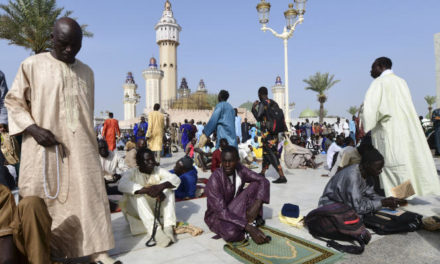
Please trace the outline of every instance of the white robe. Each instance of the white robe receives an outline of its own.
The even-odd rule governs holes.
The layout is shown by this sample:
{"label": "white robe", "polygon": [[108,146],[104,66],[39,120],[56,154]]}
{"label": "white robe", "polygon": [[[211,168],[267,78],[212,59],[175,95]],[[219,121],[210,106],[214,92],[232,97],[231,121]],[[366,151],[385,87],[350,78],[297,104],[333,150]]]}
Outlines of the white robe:
{"label": "white robe", "polygon": [[154,210],[156,199],[146,195],[135,195],[134,193],[144,187],[151,185],[155,185],[169,181],[176,188],[163,190],[166,198],[161,204],[161,216],[164,218],[162,222],[164,227],[176,226],[175,205],[175,199],[174,192],[180,184],[180,178],[164,169],[155,166],[153,173],[149,175],[140,172],[137,168],[128,171],[124,174],[119,183],[118,188],[120,192],[124,193],[122,200],[120,202],[120,207],[130,227],[131,233],[134,235],[146,233],[151,235],[152,233],[154,221]]}
{"label": "white robe", "polygon": [[365,96],[362,118],[364,126],[366,132],[371,130],[373,144],[381,153],[384,157],[385,161],[385,166],[380,178],[382,186],[387,196],[391,195],[390,189],[410,179],[417,195],[440,194],[440,186],[439,179],[432,155],[412,101],[409,89],[405,80],[395,75],[391,70],[387,70],[379,77],[373,81]]}
{"label": "white robe", "polygon": [[330,146],[327,152],[327,165],[329,170],[331,169],[333,161],[333,157],[337,151],[338,152],[341,151],[342,148],[335,143],[337,142],[333,142]]}
{"label": "white robe", "polygon": [[128,168],[125,163],[125,160],[115,151],[109,151],[109,155],[105,158],[101,156],[100,155],[100,159],[104,175],[105,180],[112,180],[114,174],[121,174],[126,171],[128,170]]}

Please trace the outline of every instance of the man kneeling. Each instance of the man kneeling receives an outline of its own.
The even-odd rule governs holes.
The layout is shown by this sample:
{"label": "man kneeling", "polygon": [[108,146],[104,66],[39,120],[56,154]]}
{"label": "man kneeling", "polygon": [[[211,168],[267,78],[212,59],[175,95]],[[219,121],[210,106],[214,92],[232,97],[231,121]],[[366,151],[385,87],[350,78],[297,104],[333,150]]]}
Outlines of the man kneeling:
{"label": "man kneeling", "polygon": [[[260,175],[250,170],[239,163],[239,155],[237,149],[232,146],[227,146],[222,150],[221,157],[221,161],[222,167],[215,170],[209,179],[206,187],[207,199],[207,209],[204,219],[210,230],[228,242],[236,242],[245,240],[245,232],[249,233],[252,239],[258,244],[268,243],[270,239],[256,226],[262,222],[262,203],[269,203],[270,191],[270,185],[268,180]],[[245,189],[244,187],[247,182],[249,184]]]}
{"label": "man kneeling", "polygon": [[161,201],[161,215],[163,218],[163,230],[159,227],[156,232],[155,239],[158,246],[165,247],[171,243],[176,241],[173,228],[176,224],[174,190],[180,185],[180,178],[166,170],[158,167],[153,152],[146,148],[140,148],[136,155],[137,168],[127,171],[121,179],[118,187],[120,192],[125,193],[120,203],[120,207],[130,226],[131,233],[135,235],[144,233],[153,234],[153,227],[155,219],[154,215],[154,211],[156,200]]}
{"label": "man kneeling", "polygon": [[380,210],[383,207],[388,207],[394,209],[399,206],[406,204],[406,200],[399,199],[392,197],[385,198],[376,193],[379,191],[379,177],[384,166],[384,157],[375,149],[372,146],[371,149],[365,151],[362,155],[360,164],[352,165],[341,170],[334,175],[327,184],[319,201],[319,206],[322,206],[337,202],[345,204],[354,209],[360,216]]}

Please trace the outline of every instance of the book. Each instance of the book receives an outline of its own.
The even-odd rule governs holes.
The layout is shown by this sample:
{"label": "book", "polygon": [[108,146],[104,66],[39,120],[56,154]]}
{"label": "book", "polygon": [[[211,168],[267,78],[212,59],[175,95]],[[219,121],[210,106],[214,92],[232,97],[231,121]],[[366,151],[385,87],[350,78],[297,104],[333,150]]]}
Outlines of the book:
{"label": "book", "polygon": [[415,194],[415,192],[411,183],[410,180],[408,180],[403,183],[391,189],[391,193],[393,197],[401,199],[405,199]]}

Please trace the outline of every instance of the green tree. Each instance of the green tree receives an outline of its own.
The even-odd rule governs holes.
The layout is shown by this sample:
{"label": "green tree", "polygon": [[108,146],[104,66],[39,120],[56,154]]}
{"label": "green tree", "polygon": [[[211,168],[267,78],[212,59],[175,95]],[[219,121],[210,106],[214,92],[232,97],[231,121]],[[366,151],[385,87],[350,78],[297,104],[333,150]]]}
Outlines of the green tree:
{"label": "green tree", "polygon": [[[328,117],[328,110],[327,109],[323,109],[323,118]],[[315,113],[320,113],[320,109],[319,109],[315,111],[317,112]]]}
{"label": "green tree", "polygon": [[[64,8],[60,8],[56,7],[56,0],[9,0],[8,4],[0,4],[0,10],[4,10],[4,14],[0,14],[0,39],[4,39],[9,41],[9,45],[17,45],[31,50],[36,54],[50,50],[52,45],[50,37],[54,23],[58,18],[71,15],[73,11],[66,11],[63,13]],[[92,37],[93,33],[86,31],[87,25],[81,25],[84,37]]]}
{"label": "green tree", "polygon": [[252,110],[252,108],[253,102],[249,101],[248,101],[244,103],[239,106],[239,108],[244,108],[250,111]]}
{"label": "green tree", "polygon": [[348,114],[349,112],[351,116],[355,116],[358,112],[360,108],[356,106],[352,106],[347,110]]}
{"label": "green tree", "polygon": [[317,93],[317,97],[319,104],[320,102],[319,117],[319,122],[321,123],[323,122],[324,114],[324,104],[327,100],[327,97],[326,92],[333,86],[337,83],[341,81],[339,80],[334,80],[334,75],[330,75],[329,73],[320,74],[322,73],[318,72],[311,76],[307,79],[304,79],[303,82],[305,82],[308,86],[304,89],[313,91]]}
{"label": "green tree", "polygon": [[208,94],[207,97],[207,101],[210,106],[214,108],[218,103],[218,94]]}
{"label": "green tree", "polygon": [[432,114],[432,105],[435,104],[436,100],[436,96],[430,96],[428,95],[424,97],[424,98],[428,105],[428,119],[430,119]]}

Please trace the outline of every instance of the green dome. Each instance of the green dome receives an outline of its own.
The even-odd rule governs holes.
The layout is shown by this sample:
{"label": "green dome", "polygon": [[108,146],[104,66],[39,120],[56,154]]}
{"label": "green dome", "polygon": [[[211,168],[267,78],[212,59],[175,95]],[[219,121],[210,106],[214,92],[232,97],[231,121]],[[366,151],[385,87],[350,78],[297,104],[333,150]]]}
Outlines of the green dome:
{"label": "green dome", "polygon": [[305,118],[318,117],[318,115],[315,111],[310,109],[311,108],[308,108],[304,110],[300,113],[299,117],[301,118]]}

